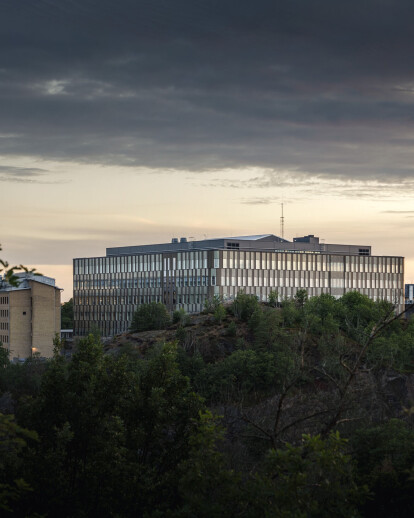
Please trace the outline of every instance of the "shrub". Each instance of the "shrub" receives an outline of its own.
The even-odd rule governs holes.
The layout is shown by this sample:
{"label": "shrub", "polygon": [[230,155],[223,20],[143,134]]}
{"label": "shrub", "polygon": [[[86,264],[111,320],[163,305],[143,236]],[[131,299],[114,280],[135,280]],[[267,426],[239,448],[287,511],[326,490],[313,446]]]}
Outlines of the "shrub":
{"label": "shrub", "polygon": [[184,308],[180,308],[179,310],[174,311],[173,316],[173,323],[177,323],[182,327],[184,327],[189,324],[190,319],[189,315],[185,312]]}
{"label": "shrub", "polygon": [[271,290],[268,297],[268,304],[272,307],[277,307],[279,304],[279,295],[278,291],[274,290]]}
{"label": "shrub", "polygon": [[130,328],[130,332],[139,332],[143,331],[165,329],[170,322],[170,317],[164,304],[152,302],[147,304],[141,304],[136,310],[133,317]]}
{"label": "shrub", "polygon": [[240,290],[232,305],[232,310],[234,315],[238,318],[244,321],[248,321],[254,312],[255,310],[259,308],[259,304],[257,296],[253,295],[249,295]]}
{"label": "shrub", "polygon": [[184,345],[186,339],[187,333],[183,326],[179,326],[176,332],[175,336],[178,342],[182,345]]}
{"label": "shrub", "polygon": [[227,329],[227,335],[231,337],[235,337],[237,334],[237,327],[235,322],[233,320],[229,325]]}
{"label": "shrub", "polygon": [[226,311],[223,305],[221,304],[217,306],[214,312],[214,318],[216,322],[220,324],[222,322],[226,315]]}
{"label": "shrub", "polygon": [[205,312],[210,313],[214,313],[218,306],[222,305],[222,298],[218,295],[214,295],[214,296],[205,300],[204,304],[204,308]]}

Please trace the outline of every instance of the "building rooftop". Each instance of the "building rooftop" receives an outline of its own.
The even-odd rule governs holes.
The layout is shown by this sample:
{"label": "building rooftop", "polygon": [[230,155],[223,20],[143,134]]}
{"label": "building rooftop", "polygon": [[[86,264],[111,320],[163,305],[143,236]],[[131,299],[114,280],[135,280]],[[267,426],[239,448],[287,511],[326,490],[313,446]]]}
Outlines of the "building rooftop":
{"label": "building rooftop", "polygon": [[242,240],[249,241],[268,240],[273,240],[275,239],[280,241],[281,242],[290,242],[287,240],[279,237],[272,234],[264,234],[260,235],[256,235],[240,236],[226,237],[221,239]]}
{"label": "building rooftop", "polygon": [[22,272],[14,274],[18,278],[19,286],[11,286],[5,279],[0,277],[0,291],[12,291],[30,289],[29,281],[32,281],[51,286],[57,289],[61,289],[55,286],[55,279],[46,276],[40,275],[30,272]]}
{"label": "building rooftop", "polygon": [[319,237],[312,234],[301,237],[295,237],[292,242],[273,234],[258,234],[253,235],[226,237],[222,237],[188,241],[188,239],[184,237],[179,238],[175,237],[169,243],[153,244],[106,248],[106,257],[117,256],[159,253],[180,252],[195,250],[243,250],[300,252],[338,254],[361,255],[371,255],[371,246],[367,245],[331,244],[321,243]]}

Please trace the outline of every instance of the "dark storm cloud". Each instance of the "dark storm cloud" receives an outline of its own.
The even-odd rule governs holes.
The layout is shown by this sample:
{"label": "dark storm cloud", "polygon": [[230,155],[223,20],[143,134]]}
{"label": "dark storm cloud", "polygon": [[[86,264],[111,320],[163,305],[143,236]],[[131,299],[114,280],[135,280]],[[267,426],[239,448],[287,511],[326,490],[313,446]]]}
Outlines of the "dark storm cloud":
{"label": "dark storm cloud", "polygon": [[57,159],[201,171],[226,167],[262,166],[274,171],[289,170],[290,174],[400,182],[413,178],[414,100],[414,41],[412,37],[413,1],[381,0],[337,2],[330,0],[251,1],[231,0],[139,0],[58,0],[0,0],[0,154],[25,154]]}

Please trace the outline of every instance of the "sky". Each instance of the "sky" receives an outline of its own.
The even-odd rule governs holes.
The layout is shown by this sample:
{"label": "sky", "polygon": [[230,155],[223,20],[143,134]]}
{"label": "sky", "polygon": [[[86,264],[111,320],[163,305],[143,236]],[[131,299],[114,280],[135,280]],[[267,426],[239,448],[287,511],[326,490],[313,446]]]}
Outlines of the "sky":
{"label": "sky", "polygon": [[412,26],[414,7],[412,0],[255,0],[0,0],[0,238],[2,259],[31,266],[56,279],[64,301],[72,296],[72,258],[105,255],[106,247],[171,241],[172,237],[198,238],[268,233],[280,234],[281,202],[285,217],[284,238],[314,233],[326,242],[371,245],[373,254],[405,256],[405,282],[414,282],[414,42]]}

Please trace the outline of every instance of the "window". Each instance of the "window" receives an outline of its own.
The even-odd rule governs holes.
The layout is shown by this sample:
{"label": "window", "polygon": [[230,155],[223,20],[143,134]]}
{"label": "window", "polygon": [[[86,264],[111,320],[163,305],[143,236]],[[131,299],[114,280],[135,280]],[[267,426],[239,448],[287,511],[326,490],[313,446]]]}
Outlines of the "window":
{"label": "window", "polygon": [[370,249],[364,248],[360,248],[359,251],[359,255],[362,256],[368,256],[370,255],[369,250]]}

